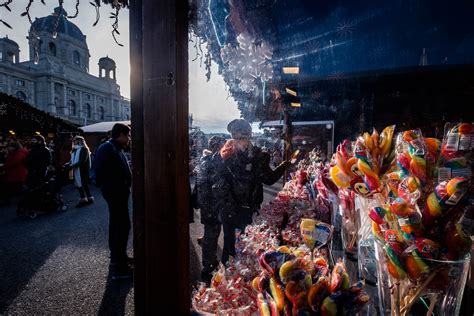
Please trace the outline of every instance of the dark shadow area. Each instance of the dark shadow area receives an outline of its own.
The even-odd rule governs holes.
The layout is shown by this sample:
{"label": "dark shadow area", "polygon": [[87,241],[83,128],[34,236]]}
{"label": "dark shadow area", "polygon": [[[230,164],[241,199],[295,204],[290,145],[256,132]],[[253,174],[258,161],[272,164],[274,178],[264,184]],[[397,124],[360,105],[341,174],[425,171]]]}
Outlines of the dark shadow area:
{"label": "dark shadow area", "polygon": [[49,257],[61,243],[61,236],[48,233],[44,226],[50,221],[55,218],[65,215],[60,213],[53,213],[38,217],[34,220],[22,220],[16,217],[16,199],[10,208],[0,208],[0,280],[0,314],[3,314],[8,307],[12,302],[21,292],[28,283],[30,279],[41,267]]}
{"label": "dark shadow area", "polygon": [[[96,198],[96,204],[80,209],[74,208],[77,193],[71,185],[63,189],[68,210],[64,212],[56,212],[40,215],[34,219],[19,219],[16,215],[16,207],[17,199],[15,199],[10,207],[0,207],[0,314],[5,313],[13,302],[25,289],[37,272],[43,267],[50,256],[61,246],[68,245],[93,247],[93,249],[102,249],[107,246],[105,239],[107,228],[107,219],[108,215],[105,203],[99,193],[94,189],[94,194]],[[48,274],[55,279],[56,272],[46,268]],[[75,258],[64,258],[68,263]],[[63,284],[67,288],[68,284]]]}
{"label": "dark shadow area", "polygon": [[106,286],[99,309],[98,315],[125,315],[126,299],[133,286],[133,279],[117,280],[113,282],[111,275],[111,270],[109,267],[109,274],[108,274]]}

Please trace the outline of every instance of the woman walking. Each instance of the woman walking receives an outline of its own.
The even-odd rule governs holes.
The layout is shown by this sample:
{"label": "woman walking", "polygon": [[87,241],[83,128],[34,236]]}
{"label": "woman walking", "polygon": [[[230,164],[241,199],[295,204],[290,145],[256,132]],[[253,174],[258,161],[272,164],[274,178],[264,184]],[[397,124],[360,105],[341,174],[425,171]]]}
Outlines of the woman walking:
{"label": "woman walking", "polygon": [[74,182],[79,192],[80,196],[80,200],[76,207],[82,207],[89,204],[93,203],[94,199],[91,195],[89,187],[89,173],[91,166],[90,151],[86,143],[84,138],[81,136],[74,136],[71,154],[71,159],[68,165],[73,171]]}

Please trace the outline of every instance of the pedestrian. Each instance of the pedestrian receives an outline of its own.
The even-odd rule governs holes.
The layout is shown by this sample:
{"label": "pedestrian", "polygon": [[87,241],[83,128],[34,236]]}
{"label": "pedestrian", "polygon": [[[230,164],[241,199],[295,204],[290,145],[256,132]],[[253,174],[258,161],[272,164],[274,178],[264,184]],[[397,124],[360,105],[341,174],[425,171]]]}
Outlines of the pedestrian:
{"label": "pedestrian", "polygon": [[24,183],[25,185],[27,174],[27,169],[25,163],[28,152],[17,140],[13,140],[8,143],[7,148],[8,153],[4,165],[0,169],[3,174],[2,181],[2,188],[0,193],[2,196],[2,202],[9,206],[11,196],[21,193]]}
{"label": "pedestrian", "polygon": [[73,139],[71,154],[71,159],[65,166],[72,169],[75,186],[77,187],[80,195],[80,200],[76,207],[78,208],[94,203],[94,199],[91,193],[89,188],[91,161],[90,155],[90,151],[86,143],[85,139],[81,136],[75,136]]}
{"label": "pedestrian", "polygon": [[197,203],[200,210],[201,218],[201,222],[204,226],[204,235],[202,239],[202,263],[201,280],[209,284],[212,277],[212,273],[218,266],[219,262],[216,255],[219,235],[221,230],[221,223],[218,217],[219,211],[216,206],[217,202],[212,190],[212,186],[216,181],[216,160],[212,159],[214,154],[218,153],[225,143],[225,138],[218,136],[212,136],[209,140],[208,146],[209,150],[204,150],[197,169],[197,179],[196,183],[197,191]]}
{"label": "pedestrian", "polygon": [[217,173],[216,182],[213,186],[213,191],[219,204],[220,215],[224,233],[224,247],[221,260],[225,264],[230,256],[235,256],[235,236],[245,231],[245,227],[252,222],[253,214],[258,212],[263,201],[263,184],[271,185],[278,181],[286,168],[291,164],[286,160],[273,170],[270,166],[270,155],[251,143],[252,130],[250,124],[242,119],[237,119],[230,122],[227,127],[232,137],[213,158],[216,162]]}
{"label": "pedestrian", "polygon": [[132,259],[127,256],[127,252],[128,238],[131,226],[130,221],[128,205],[131,183],[131,173],[130,168],[123,151],[129,145],[130,139],[130,127],[121,123],[117,123],[112,127],[111,139],[105,142],[97,149],[95,159],[93,164],[96,178],[96,183],[101,189],[102,194],[108,205],[109,213],[109,238],[110,260],[113,280],[131,278],[132,276]]}
{"label": "pedestrian", "polygon": [[51,164],[51,154],[45,143],[45,138],[41,135],[34,135],[30,141],[30,149],[26,158],[25,162],[27,169],[27,175],[26,184],[30,190],[44,183],[45,181],[48,166]]}

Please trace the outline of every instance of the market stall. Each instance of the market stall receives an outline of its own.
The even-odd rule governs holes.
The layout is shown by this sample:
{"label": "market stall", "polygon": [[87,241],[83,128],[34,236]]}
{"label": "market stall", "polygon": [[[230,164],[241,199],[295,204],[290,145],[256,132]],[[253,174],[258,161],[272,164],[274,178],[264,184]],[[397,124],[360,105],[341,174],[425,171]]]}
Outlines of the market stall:
{"label": "market stall", "polygon": [[71,149],[71,137],[79,133],[79,131],[76,125],[53,116],[30,105],[16,98],[0,92],[0,136],[3,143],[11,138],[19,139],[24,145],[28,144],[31,137],[36,134],[41,134],[46,138],[46,142],[53,154],[53,164],[57,165],[61,165],[68,161],[70,157],[69,153]]}

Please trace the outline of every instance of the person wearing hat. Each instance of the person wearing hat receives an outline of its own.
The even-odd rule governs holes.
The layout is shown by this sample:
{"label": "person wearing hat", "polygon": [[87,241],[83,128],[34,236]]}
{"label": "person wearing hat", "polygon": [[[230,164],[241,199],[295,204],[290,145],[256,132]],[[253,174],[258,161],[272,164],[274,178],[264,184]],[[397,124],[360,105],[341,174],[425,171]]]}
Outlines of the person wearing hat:
{"label": "person wearing hat", "polygon": [[219,210],[216,206],[216,199],[212,191],[212,186],[216,181],[216,160],[213,159],[213,155],[219,152],[225,143],[225,138],[218,136],[212,136],[208,142],[208,149],[204,149],[201,158],[197,167],[196,183],[197,201],[197,206],[200,208],[201,222],[204,226],[204,235],[201,240],[202,250],[202,263],[201,280],[209,284],[212,277],[212,272],[218,267],[217,252],[218,239],[221,231],[221,223],[218,217]]}
{"label": "person wearing hat", "polygon": [[233,137],[226,142],[222,149],[212,158],[216,160],[217,175],[213,188],[217,201],[224,232],[224,247],[222,255],[222,262],[226,263],[230,256],[235,256],[235,237],[239,232],[244,233],[246,226],[252,222],[253,214],[259,211],[263,198],[263,184],[271,185],[278,181],[286,169],[291,164],[288,160],[283,162],[273,170],[270,166],[270,155],[251,143],[252,130],[251,125],[244,119],[235,119],[228,124],[227,129]]}

